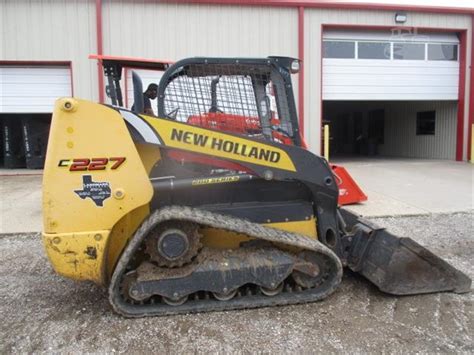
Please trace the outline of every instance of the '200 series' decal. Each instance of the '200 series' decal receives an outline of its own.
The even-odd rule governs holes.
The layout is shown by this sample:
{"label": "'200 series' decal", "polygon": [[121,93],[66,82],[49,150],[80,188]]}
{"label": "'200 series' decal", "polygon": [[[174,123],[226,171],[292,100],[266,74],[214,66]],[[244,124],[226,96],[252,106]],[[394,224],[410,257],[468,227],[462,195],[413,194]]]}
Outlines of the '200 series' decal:
{"label": "'200 series' decal", "polygon": [[112,170],[116,170],[125,162],[126,158],[124,157],[112,157],[108,158],[89,158],[65,159],[61,159],[58,164],[58,167],[69,167],[69,171],[88,171],[105,170],[109,168]]}

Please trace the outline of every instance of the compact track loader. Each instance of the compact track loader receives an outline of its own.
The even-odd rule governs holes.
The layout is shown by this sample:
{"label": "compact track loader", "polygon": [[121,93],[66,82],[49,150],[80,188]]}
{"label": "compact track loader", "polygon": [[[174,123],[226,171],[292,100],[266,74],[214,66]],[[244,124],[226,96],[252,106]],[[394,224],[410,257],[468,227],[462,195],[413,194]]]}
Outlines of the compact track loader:
{"label": "compact track loader", "polygon": [[[73,98],[62,98],[57,101],[53,116],[43,181],[44,243],[50,261],[58,274],[78,280],[91,280],[108,288],[110,304],[117,313],[131,317],[225,310],[303,303],[325,299],[337,289],[345,266],[363,275],[382,291],[397,295],[446,291],[469,292],[471,283],[469,278],[409,238],[400,238],[339,208],[337,183],[328,162],[306,150],[299,129],[290,74],[298,70],[299,61],[286,57],[250,58],[192,58],[170,63],[96,57],[104,67],[111,106]],[[134,111],[124,108],[120,83],[124,66],[164,71],[157,89],[157,117],[144,115],[143,86],[139,76],[133,72]]]}

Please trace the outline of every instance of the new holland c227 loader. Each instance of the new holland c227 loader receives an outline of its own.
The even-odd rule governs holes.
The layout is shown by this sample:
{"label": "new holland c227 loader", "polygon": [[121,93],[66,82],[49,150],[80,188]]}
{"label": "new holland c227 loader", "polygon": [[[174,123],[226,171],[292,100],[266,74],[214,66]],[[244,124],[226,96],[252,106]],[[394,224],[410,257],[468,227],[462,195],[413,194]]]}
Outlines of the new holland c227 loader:
{"label": "new holland c227 loader", "polygon": [[[99,57],[108,81],[108,92],[113,104],[101,104],[73,98],[58,99],[54,110],[44,173],[43,189],[44,243],[48,257],[57,273],[76,280],[91,280],[108,288],[110,304],[117,313],[131,317],[225,310],[303,303],[325,299],[337,289],[345,267],[361,274],[386,293],[401,295],[446,291],[469,292],[471,283],[468,277],[409,238],[400,238],[339,208],[337,182],[327,162],[306,149],[300,134],[290,74],[298,70],[298,61],[287,57],[249,58],[188,58],[172,64],[148,61]],[[157,92],[157,117],[143,114],[142,82],[133,72],[135,106],[133,112],[124,107],[120,83],[124,66],[146,69],[164,70]]]}

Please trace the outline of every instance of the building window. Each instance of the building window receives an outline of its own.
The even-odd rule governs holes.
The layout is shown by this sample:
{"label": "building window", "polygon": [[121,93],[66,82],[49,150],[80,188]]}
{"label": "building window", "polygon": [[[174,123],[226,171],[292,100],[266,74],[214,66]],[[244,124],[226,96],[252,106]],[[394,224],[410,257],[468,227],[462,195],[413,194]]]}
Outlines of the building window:
{"label": "building window", "polygon": [[441,61],[457,61],[458,57],[458,46],[455,44],[428,44],[428,60]]}
{"label": "building window", "polygon": [[351,59],[355,58],[355,42],[337,41],[323,41],[323,58],[342,58],[346,59],[347,58]]}
{"label": "building window", "polygon": [[416,127],[416,135],[434,135],[435,133],[435,111],[424,111],[422,112],[417,112]]}
{"label": "building window", "polygon": [[425,44],[415,43],[393,43],[393,58],[401,60],[425,60]]}
{"label": "building window", "polygon": [[391,59],[390,50],[390,42],[358,42],[358,59]]}
{"label": "building window", "polygon": [[[427,59],[433,61],[458,61],[458,44],[445,44],[396,42],[355,41],[343,40],[325,40],[323,43],[323,58],[348,59],[355,59],[398,60],[423,60]],[[427,45],[427,58],[425,53]]]}

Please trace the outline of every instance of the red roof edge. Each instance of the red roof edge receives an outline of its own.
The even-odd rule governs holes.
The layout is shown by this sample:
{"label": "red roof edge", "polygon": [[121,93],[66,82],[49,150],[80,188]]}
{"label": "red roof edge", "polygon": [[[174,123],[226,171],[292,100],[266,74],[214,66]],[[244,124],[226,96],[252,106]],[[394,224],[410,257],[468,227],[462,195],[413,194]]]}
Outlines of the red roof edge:
{"label": "red roof edge", "polygon": [[88,58],[91,59],[96,59],[100,61],[103,60],[121,61],[126,62],[137,62],[150,63],[169,64],[173,64],[174,62],[175,61],[167,60],[156,59],[142,58],[136,57],[116,56],[104,55],[94,54],[90,54]]}

